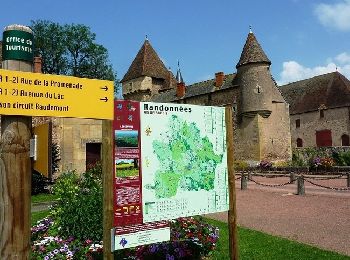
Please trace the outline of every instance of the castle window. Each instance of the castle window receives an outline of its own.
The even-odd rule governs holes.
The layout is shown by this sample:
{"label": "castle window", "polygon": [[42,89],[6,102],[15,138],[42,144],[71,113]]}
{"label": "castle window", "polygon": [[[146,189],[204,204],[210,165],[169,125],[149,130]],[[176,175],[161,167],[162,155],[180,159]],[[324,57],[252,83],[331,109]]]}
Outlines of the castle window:
{"label": "castle window", "polygon": [[320,111],[320,118],[324,118],[324,110],[322,108]]}
{"label": "castle window", "polygon": [[344,146],[350,146],[350,144],[349,135],[343,134],[341,137],[341,145]]}
{"label": "castle window", "polygon": [[298,119],[295,121],[296,127],[296,128],[300,128],[300,119]]}
{"label": "castle window", "polygon": [[297,138],[296,143],[297,143],[297,147],[303,147],[303,140],[301,138]]}
{"label": "castle window", "polygon": [[262,88],[258,83],[256,86],[256,93],[260,94],[261,92],[262,94]]}

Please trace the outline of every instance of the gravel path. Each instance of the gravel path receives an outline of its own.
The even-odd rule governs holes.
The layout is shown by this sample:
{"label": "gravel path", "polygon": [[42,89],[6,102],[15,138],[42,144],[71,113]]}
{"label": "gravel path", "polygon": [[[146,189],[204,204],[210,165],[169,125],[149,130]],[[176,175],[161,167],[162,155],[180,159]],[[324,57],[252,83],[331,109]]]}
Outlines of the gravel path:
{"label": "gravel path", "polygon": [[[237,215],[238,225],[252,229],[298,241],[321,248],[345,254],[350,256],[350,191],[340,192],[314,187],[305,187],[306,195],[300,196],[292,194],[296,191],[295,185],[291,187],[271,188],[249,183],[247,190],[240,190],[240,182],[236,180],[236,195]],[[223,213],[209,214],[209,217],[223,221],[227,221],[227,212]],[[265,183],[271,183],[271,180],[265,179]]]}

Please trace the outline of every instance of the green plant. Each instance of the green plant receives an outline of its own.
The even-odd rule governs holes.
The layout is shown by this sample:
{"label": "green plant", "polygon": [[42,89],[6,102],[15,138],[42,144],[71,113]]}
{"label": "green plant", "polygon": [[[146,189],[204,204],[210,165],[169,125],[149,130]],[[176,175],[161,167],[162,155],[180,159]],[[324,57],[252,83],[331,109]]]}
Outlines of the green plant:
{"label": "green plant", "polygon": [[292,166],[297,167],[302,167],[307,165],[302,156],[300,152],[294,150],[292,154]]}
{"label": "green plant", "polygon": [[335,152],[335,150],[332,154],[332,157],[337,165],[342,166],[350,166],[350,151],[344,152]]}
{"label": "green plant", "polygon": [[49,179],[42,175],[38,172],[34,170],[32,172],[32,179],[31,190],[31,194],[34,195],[41,193],[47,193],[49,192],[48,187],[49,184],[51,183]]}
{"label": "green plant", "polygon": [[103,195],[102,186],[102,173],[100,164],[96,166],[80,176],[74,171],[66,172],[59,177],[53,187],[54,194],[58,196],[57,202],[55,203],[51,213],[52,216],[55,220],[53,228],[57,230],[57,234],[62,235],[70,235],[80,240],[90,239],[96,241],[100,241],[102,238],[102,199]]}
{"label": "green plant", "polygon": [[236,161],[234,161],[234,168],[237,170],[244,170],[248,168],[249,166],[249,165],[246,161],[238,160]]}

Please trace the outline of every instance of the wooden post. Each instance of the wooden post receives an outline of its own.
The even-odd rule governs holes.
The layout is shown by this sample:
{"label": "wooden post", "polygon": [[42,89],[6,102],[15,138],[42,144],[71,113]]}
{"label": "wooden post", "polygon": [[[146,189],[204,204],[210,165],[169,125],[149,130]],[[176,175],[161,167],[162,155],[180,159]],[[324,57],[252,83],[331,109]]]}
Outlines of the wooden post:
{"label": "wooden post", "polygon": [[103,243],[104,251],[103,249],[104,260],[109,260],[113,259],[113,253],[111,253],[111,230],[113,226],[113,144],[112,125],[112,121],[107,120],[103,120],[102,125],[102,160],[103,182]]}
{"label": "wooden post", "polygon": [[233,131],[232,106],[226,106],[225,109],[226,134],[227,152],[228,177],[229,179],[229,206],[228,217],[229,239],[229,250],[230,260],[239,260],[238,253],[238,238],[237,225],[236,202],[235,180],[234,165],[233,140]]}
{"label": "wooden post", "polygon": [[[1,132],[0,165],[0,248],[0,259],[20,259],[22,260],[29,259],[30,249],[31,207],[31,161],[29,155],[29,146],[31,135],[31,117],[17,116],[1,116]],[[3,69],[32,72],[32,61],[15,60],[3,58],[2,67]],[[19,25],[11,25],[5,28],[5,31],[20,31],[32,34],[31,28]]]}

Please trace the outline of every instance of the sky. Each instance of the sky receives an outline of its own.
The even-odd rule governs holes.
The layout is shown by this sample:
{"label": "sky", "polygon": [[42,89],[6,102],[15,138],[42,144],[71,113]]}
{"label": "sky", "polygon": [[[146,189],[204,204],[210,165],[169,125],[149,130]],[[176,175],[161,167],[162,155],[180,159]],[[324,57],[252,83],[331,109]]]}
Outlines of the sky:
{"label": "sky", "polygon": [[176,75],[177,63],[179,59],[182,75],[187,85],[212,78],[216,72],[222,71],[226,74],[236,72],[236,66],[251,26],[254,34],[272,63],[271,67],[272,75],[280,85],[337,70],[350,79],[350,0],[256,0],[244,1],[222,0],[106,0],[102,1],[84,0],[59,1],[55,0],[18,0],[14,1],[3,1],[1,5],[0,28],[13,24],[30,25],[31,20],[47,20],[62,24],[85,24],[96,34],[96,43],[101,44],[108,50],[111,63],[119,78],[123,77],[147,36],[151,44],[167,67]]}

